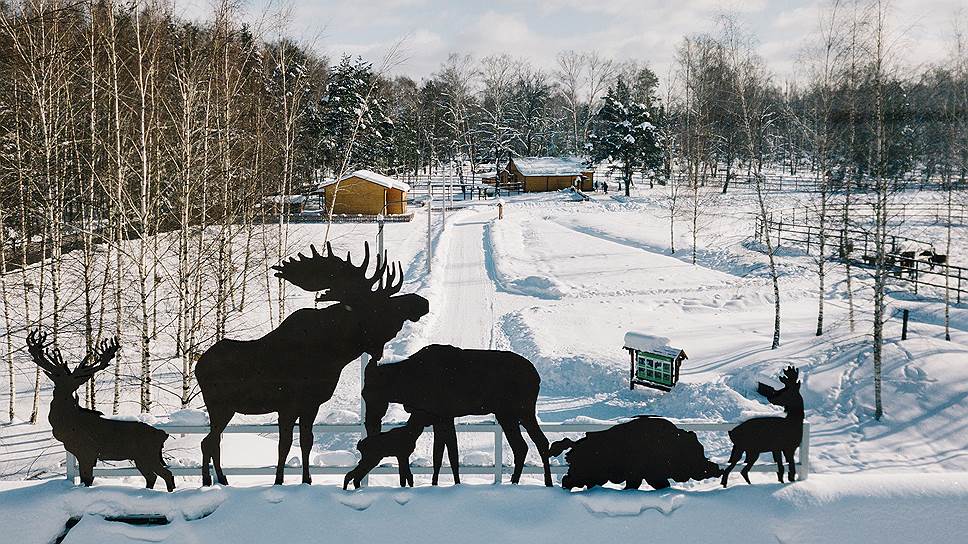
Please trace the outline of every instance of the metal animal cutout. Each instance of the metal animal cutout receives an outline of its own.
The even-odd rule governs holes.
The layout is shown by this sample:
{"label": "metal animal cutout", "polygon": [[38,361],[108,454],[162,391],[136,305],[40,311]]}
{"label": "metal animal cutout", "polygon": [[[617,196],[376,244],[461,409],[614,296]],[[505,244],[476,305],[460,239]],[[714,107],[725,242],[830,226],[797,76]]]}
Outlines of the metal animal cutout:
{"label": "metal animal cutout", "polygon": [[361,459],[356,467],[345,476],[343,486],[344,491],[352,480],[355,488],[359,488],[364,477],[386,457],[393,457],[397,459],[401,487],[414,486],[413,474],[410,468],[409,459],[415,448],[417,440],[427,424],[429,420],[418,415],[413,415],[404,426],[394,428],[384,432],[367,436],[358,442],[357,448],[361,455]]}
{"label": "metal animal cutout", "polygon": [[727,466],[722,475],[721,483],[723,487],[727,486],[729,474],[745,453],[746,465],[740,472],[747,483],[751,483],[748,474],[762,452],[771,452],[777,465],[778,482],[783,483],[783,456],[789,465],[788,481],[793,482],[795,478],[795,462],[794,455],[802,440],[804,413],[804,403],[800,391],[799,372],[794,366],[788,366],[778,378],[785,385],[780,391],[761,383],[758,384],[758,393],[764,396],[772,404],[783,407],[786,412],[786,417],[759,417],[748,420],[729,431],[729,435],[734,445]]}
{"label": "metal animal cutout", "polygon": [[[424,414],[435,427],[434,476],[435,482],[442,461],[443,445],[449,450],[453,472],[457,475],[457,441],[452,419],[459,416],[493,414],[504,431],[514,455],[514,470],[510,481],[517,484],[523,469],[528,448],[519,428],[524,427],[537,448],[543,463],[545,484],[552,487],[549,459],[549,443],[540,428],[536,415],[536,405],[541,379],[532,363],[519,355],[506,351],[462,349],[446,345],[431,345],[423,348],[404,361],[382,365],[371,362],[366,369],[363,397],[367,404],[365,427],[369,436],[381,430],[381,421],[391,402],[402,404],[408,412]],[[437,440],[444,440],[438,449]]]}
{"label": "metal animal cutout", "polygon": [[616,425],[604,431],[590,432],[576,442],[567,438],[551,444],[551,455],[556,456],[567,450],[566,459],[569,467],[561,482],[565,489],[580,487],[592,488],[610,482],[618,484],[625,483],[625,489],[638,489],[644,481],[657,490],[669,487],[669,478],[681,483],[692,479],[699,480],[720,476],[720,467],[707,459],[702,446],[694,432],[681,430],[668,420],[652,416],[639,416],[631,421]]}
{"label": "metal animal cutout", "polygon": [[382,357],[385,344],[395,337],[407,321],[417,321],[429,312],[429,301],[416,294],[397,295],[403,284],[402,268],[397,262],[388,267],[386,253],[379,257],[372,275],[367,275],[370,258],[369,245],[365,244],[363,261],[359,266],[352,264],[349,253],[344,260],[334,254],[328,242],[323,254],[310,245],[311,255],[291,258],[274,268],[277,276],[307,291],[322,291],[316,300],[337,302],[321,309],[305,308],[293,312],[274,330],[259,339],[245,341],[228,339],[219,340],[200,357],[195,372],[210,418],[210,432],[202,441],[202,467],[203,485],[211,485],[210,462],[214,467],[219,483],[226,485],[227,481],[220,464],[220,442],[222,432],[236,413],[253,414],[278,413],[279,445],[275,484],[282,484],[286,457],[292,444],[294,424],[299,423],[303,483],[311,483],[309,460],[313,439],[312,426],[320,406],[332,397],[343,368],[366,352],[376,361]]}
{"label": "metal animal cutout", "polygon": [[175,489],[173,476],[162,459],[162,447],[169,435],[163,431],[141,422],[105,419],[101,412],[84,408],[79,405],[75,391],[97,372],[107,368],[119,349],[118,339],[104,340],[72,370],[64,360],[58,348],[48,341],[45,333],[35,330],[28,335],[27,342],[28,350],[33,360],[55,384],[48,417],[54,435],[77,460],[82,483],[87,487],[93,484],[93,469],[98,459],[108,461],[131,460],[145,479],[147,488],[153,488],[158,475],[165,481],[169,492]]}

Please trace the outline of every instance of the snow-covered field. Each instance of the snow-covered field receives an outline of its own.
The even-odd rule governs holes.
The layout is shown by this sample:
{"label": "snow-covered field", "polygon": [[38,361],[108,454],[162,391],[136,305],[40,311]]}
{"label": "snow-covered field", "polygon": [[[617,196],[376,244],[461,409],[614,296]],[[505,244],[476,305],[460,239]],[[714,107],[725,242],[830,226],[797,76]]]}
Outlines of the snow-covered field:
{"label": "snow-covered field", "polygon": [[[323,533],[345,540],[452,541],[459,526],[461,541],[598,541],[607,536],[703,541],[782,542],[963,540],[968,531],[968,342],[968,303],[951,308],[952,341],[945,342],[942,327],[943,305],[935,292],[915,300],[902,285],[893,285],[886,334],[884,378],[885,418],[873,420],[870,283],[862,274],[854,284],[857,315],[855,331],[849,329],[843,267],[830,263],[825,296],[825,335],[816,337],[817,291],[816,262],[799,248],[779,248],[783,344],[771,351],[773,303],[766,258],[752,241],[751,195],[717,196],[704,210],[694,265],[688,221],[676,221],[676,253],[671,255],[667,211],[659,188],[630,199],[598,195],[578,203],[560,193],[509,198],[501,221],[492,201],[449,212],[444,226],[435,217],[432,267],[426,268],[426,216],[419,214],[412,223],[387,225],[387,248],[408,269],[406,291],[418,291],[430,300],[431,314],[409,326],[387,348],[387,358],[401,358],[429,343],[514,350],[533,361],[543,378],[538,417],[549,423],[586,418],[611,420],[645,413],[681,420],[734,421],[771,410],[755,392],[756,381],[792,363],[801,369],[807,418],[812,427],[810,480],[787,486],[776,485],[773,476],[758,475],[749,488],[736,475],[729,490],[719,490],[714,482],[678,486],[668,492],[602,490],[571,496],[560,489],[465,486],[461,489],[429,489],[426,477],[417,476],[418,489],[404,492],[380,486],[349,493],[336,488],[337,478],[319,478],[313,487],[269,488],[270,478],[235,478],[233,488],[199,490],[196,478],[179,478],[175,495],[138,490],[139,479],[98,480],[93,490],[69,489],[60,481],[31,484],[8,482],[0,493],[0,527],[17,542],[51,542],[73,515],[83,517],[63,542],[165,541],[277,541],[283,528],[288,541],[313,541]],[[632,328],[665,337],[688,353],[680,382],[670,393],[628,388],[628,354],[621,349],[624,333]],[[48,477],[62,472],[63,452],[42,425],[0,425],[0,470],[8,479],[43,466]],[[272,465],[276,443],[269,437],[226,437],[223,460],[226,465]],[[334,398],[322,407],[318,421],[351,422],[359,409],[359,367],[346,368]],[[342,464],[353,459],[356,435],[317,435],[314,459],[321,464]],[[372,225],[336,225],[334,247],[356,250],[376,233]],[[198,461],[197,437],[171,438],[165,450],[172,463],[191,466]],[[104,515],[138,512],[169,515],[171,524],[144,528],[104,520]],[[460,435],[462,457],[481,458],[493,449],[489,435]],[[722,462],[728,452],[728,439],[721,433],[700,433],[708,454]],[[258,336],[270,328],[263,311],[244,315],[245,338]],[[320,239],[322,226],[299,225],[291,236],[297,247]],[[901,342],[897,308],[913,310],[908,340]],[[312,305],[312,295],[290,291],[289,308]],[[426,464],[431,444],[425,436],[415,453],[415,464]],[[938,226],[918,225],[918,238],[941,239]],[[797,195],[783,195],[771,203],[778,208],[801,205]],[[964,224],[954,239],[962,254],[968,250]],[[156,417],[175,409],[174,398],[160,403]],[[397,407],[389,417],[402,420],[407,415]]]}

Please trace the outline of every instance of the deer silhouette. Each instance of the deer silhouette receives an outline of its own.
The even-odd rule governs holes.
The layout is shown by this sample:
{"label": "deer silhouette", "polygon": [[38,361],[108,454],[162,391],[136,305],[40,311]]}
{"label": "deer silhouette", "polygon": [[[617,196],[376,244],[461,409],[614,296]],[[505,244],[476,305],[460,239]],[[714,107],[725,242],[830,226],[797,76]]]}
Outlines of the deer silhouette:
{"label": "deer silhouette", "polygon": [[458,416],[494,414],[506,435],[514,456],[515,467],[510,482],[518,484],[528,448],[519,428],[524,427],[535,444],[542,459],[546,486],[552,486],[549,461],[549,442],[540,429],[535,410],[541,380],[532,363],[520,355],[506,351],[461,349],[446,345],[429,345],[399,363],[379,365],[371,363],[366,367],[363,394],[367,407],[365,427],[368,435],[378,433],[390,402],[401,403],[408,412],[424,414],[434,426],[434,478],[435,482],[442,461],[443,445],[447,445],[456,482],[458,469],[456,436],[453,421]]}
{"label": "deer silhouette", "polygon": [[762,383],[758,384],[758,393],[764,396],[772,404],[783,407],[786,413],[786,417],[759,417],[748,420],[735,427],[728,433],[733,444],[732,450],[728,463],[722,474],[721,483],[723,487],[727,486],[729,474],[745,453],[746,466],[740,471],[747,483],[751,483],[748,474],[761,453],[771,452],[776,463],[779,482],[783,484],[783,457],[785,457],[789,467],[788,481],[793,482],[795,478],[795,466],[794,453],[801,443],[804,417],[804,404],[800,391],[799,372],[794,366],[788,366],[778,378],[784,385],[783,389],[777,390]]}
{"label": "deer silhouette", "polygon": [[286,318],[277,328],[259,339],[245,341],[228,339],[218,341],[200,356],[194,372],[210,417],[210,432],[201,443],[203,485],[211,485],[210,461],[214,466],[219,483],[226,485],[227,481],[220,465],[220,442],[222,433],[235,413],[252,414],[278,413],[279,441],[275,484],[283,484],[286,457],[292,444],[294,424],[299,421],[303,483],[311,483],[309,460],[313,440],[312,427],[320,405],[332,397],[344,367],[367,352],[375,362],[382,357],[385,344],[396,336],[407,321],[416,321],[429,312],[429,301],[414,293],[396,296],[403,284],[402,268],[397,262],[388,268],[386,253],[379,257],[373,274],[366,276],[370,258],[369,245],[365,244],[363,261],[359,266],[352,264],[349,253],[344,260],[334,255],[328,242],[322,255],[311,245],[311,256],[298,255],[274,267],[277,276],[307,291],[323,291],[315,300],[336,302],[320,309],[299,309]]}
{"label": "deer silhouette", "polygon": [[93,484],[93,469],[98,459],[108,461],[131,460],[145,479],[147,488],[153,488],[158,475],[164,479],[169,493],[175,489],[173,475],[166,467],[162,458],[162,447],[169,435],[163,431],[141,422],[105,419],[100,411],[81,408],[74,392],[97,372],[106,368],[119,349],[117,339],[101,341],[72,371],[64,361],[59,349],[48,341],[45,333],[36,330],[29,333],[27,340],[28,350],[34,362],[55,383],[48,418],[53,434],[78,461],[81,481],[86,487]]}

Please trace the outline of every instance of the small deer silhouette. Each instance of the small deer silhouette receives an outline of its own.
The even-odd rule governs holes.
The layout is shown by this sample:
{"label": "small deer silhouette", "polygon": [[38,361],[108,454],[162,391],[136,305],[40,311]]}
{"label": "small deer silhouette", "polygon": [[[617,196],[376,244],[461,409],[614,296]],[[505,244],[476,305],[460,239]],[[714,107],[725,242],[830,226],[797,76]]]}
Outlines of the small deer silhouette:
{"label": "small deer silhouette", "polygon": [[779,482],[783,484],[783,456],[789,465],[788,481],[793,482],[795,478],[795,466],[794,455],[801,442],[804,417],[804,404],[800,391],[799,372],[794,366],[788,366],[778,378],[785,385],[780,391],[761,383],[758,386],[758,393],[764,396],[772,404],[783,407],[786,412],[786,417],[758,417],[746,421],[729,431],[729,435],[734,445],[727,466],[723,472],[721,480],[722,486],[726,488],[729,474],[745,453],[746,464],[741,473],[747,483],[751,483],[748,474],[761,453],[771,452],[776,463]]}
{"label": "small deer silhouette", "polygon": [[162,458],[162,447],[169,435],[163,431],[141,422],[105,419],[101,412],[84,408],[79,405],[75,391],[99,371],[105,369],[120,348],[116,338],[102,341],[72,371],[64,361],[59,349],[48,342],[46,333],[35,330],[28,335],[27,342],[28,350],[34,362],[55,383],[48,418],[53,434],[78,461],[81,481],[86,487],[93,484],[93,468],[98,460],[131,460],[144,477],[148,488],[153,488],[158,475],[165,481],[169,492],[175,489],[173,475],[166,467]]}
{"label": "small deer silhouette", "polygon": [[369,435],[358,442],[357,447],[361,454],[361,459],[356,467],[344,477],[343,490],[347,489],[348,485],[352,480],[355,488],[359,488],[363,478],[386,457],[396,457],[398,462],[398,469],[401,487],[413,486],[413,474],[410,468],[409,459],[415,448],[417,440],[427,425],[432,422],[429,418],[414,415],[407,421],[406,425],[373,435]]}

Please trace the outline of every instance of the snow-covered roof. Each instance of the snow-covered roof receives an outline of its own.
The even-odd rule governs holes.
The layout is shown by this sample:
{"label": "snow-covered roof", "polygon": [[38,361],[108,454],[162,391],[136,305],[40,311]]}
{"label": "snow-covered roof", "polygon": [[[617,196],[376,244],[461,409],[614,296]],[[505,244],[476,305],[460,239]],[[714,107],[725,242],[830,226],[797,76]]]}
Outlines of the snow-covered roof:
{"label": "snow-covered roof", "polygon": [[625,347],[639,351],[643,351],[667,357],[674,360],[679,357],[680,353],[685,357],[685,353],[682,349],[674,347],[668,345],[669,339],[664,337],[651,335],[641,332],[635,331],[631,331],[626,333],[624,340]]}
{"label": "snow-covered roof", "polygon": [[[403,191],[410,191],[410,186],[406,183],[369,170],[362,169],[354,171],[343,176],[339,181],[345,180],[354,177],[362,179],[387,188],[397,189]],[[328,180],[319,185],[323,187],[337,183],[337,180]]]}
{"label": "snow-covered roof", "polygon": [[290,204],[290,205],[303,203],[307,198],[303,195],[273,195],[265,198],[266,201],[276,204]]}
{"label": "snow-covered roof", "polygon": [[577,176],[585,172],[589,172],[594,170],[594,168],[587,166],[582,158],[575,157],[520,157],[511,159],[514,164],[523,176],[547,176],[551,175],[558,176],[573,175]]}

